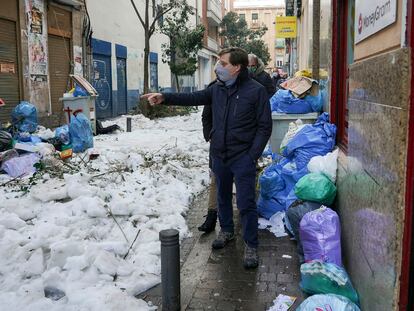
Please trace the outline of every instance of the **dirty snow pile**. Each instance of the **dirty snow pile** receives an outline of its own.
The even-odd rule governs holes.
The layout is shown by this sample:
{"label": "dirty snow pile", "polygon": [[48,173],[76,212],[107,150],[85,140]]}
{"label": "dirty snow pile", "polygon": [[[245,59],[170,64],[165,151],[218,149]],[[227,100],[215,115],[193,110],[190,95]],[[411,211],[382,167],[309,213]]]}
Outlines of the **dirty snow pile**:
{"label": "dirty snow pile", "polygon": [[[131,133],[123,132],[95,137],[95,148],[101,156],[85,165],[79,161],[80,171],[54,178],[46,172],[28,189],[13,182],[0,188],[0,304],[2,310],[65,310],[135,310],[151,310],[155,308],[133,297],[160,282],[160,253],[159,230],[174,228],[179,230],[181,239],[190,234],[184,217],[194,196],[205,188],[208,181],[208,146],[203,139],[200,112],[185,116],[167,118],[153,121],[139,115],[133,116]],[[126,121],[124,116],[106,123],[117,123],[124,129]],[[9,180],[5,175],[0,175],[0,185]]]}

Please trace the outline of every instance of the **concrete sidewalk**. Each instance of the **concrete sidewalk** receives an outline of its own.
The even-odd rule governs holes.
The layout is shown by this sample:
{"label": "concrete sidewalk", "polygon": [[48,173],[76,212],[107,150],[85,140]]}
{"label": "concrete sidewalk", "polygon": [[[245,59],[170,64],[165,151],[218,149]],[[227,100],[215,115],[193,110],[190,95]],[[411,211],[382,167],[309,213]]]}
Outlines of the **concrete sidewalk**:
{"label": "concrete sidewalk", "polygon": [[[279,293],[299,298],[291,310],[295,309],[305,297],[299,288],[300,274],[295,242],[288,237],[278,238],[266,230],[259,230],[259,267],[255,270],[244,270],[242,263],[244,248],[244,243],[241,237],[239,218],[236,209],[234,217],[236,225],[236,240],[232,242],[222,250],[211,250],[211,244],[215,237],[215,233],[201,234],[196,227],[203,222],[207,209],[207,193],[203,193],[195,201],[187,217],[188,224],[193,236],[182,241],[181,246],[181,310],[246,310],[253,311],[266,310],[273,305],[273,301]],[[161,286],[159,285],[140,295],[138,297],[150,302],[157,306],[161,306]],[[282,258],[284,254],[292,258]],[[220,230],[218,225],[216,231]]]}

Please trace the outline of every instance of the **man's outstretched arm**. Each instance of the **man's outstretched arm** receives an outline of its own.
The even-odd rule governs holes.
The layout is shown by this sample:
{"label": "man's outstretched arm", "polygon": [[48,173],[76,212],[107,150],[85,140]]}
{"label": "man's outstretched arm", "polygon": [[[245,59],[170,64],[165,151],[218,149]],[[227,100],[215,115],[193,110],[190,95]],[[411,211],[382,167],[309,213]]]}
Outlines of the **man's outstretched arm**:
{"label": "man's outstretched arm", "polygon": [[151,93],[145,94],[140,97],[143,99],[147,99],[151,105],[155,105],[162,104],[166,105],[187,106],[192,106],[211,105],[211,88],[207,88],[207,89],[190,93]]}

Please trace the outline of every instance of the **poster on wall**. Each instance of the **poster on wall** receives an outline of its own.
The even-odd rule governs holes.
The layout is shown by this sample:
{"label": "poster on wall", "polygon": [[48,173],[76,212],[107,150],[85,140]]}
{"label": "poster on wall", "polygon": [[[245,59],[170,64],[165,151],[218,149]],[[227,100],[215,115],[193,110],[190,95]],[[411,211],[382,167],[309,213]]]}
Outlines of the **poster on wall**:
{"label": "poster on wall", "polygon": [[396,21],[397,11],[397,0],[372,0],[368,1],[364,0],[356,0],[355,5],[355,43],[359,43],[370,36],[387,27],[392,24]]}
{"label": "poster on wall", "polygon": [[82,57],[82,47],[80,46],[75,46],[73,47],[74,51],[74,74],[77,75],[83,76]]}
{"label": "poster on wall", "polygon": [[47,43],[47,36],[44,13],[45,12],[44,1],[40,0],[25,0],[25,9],[27,21],[27,34],[28,40],[29,62],[29,73],[32,81],[41,82],[47,82],[48,66]]}

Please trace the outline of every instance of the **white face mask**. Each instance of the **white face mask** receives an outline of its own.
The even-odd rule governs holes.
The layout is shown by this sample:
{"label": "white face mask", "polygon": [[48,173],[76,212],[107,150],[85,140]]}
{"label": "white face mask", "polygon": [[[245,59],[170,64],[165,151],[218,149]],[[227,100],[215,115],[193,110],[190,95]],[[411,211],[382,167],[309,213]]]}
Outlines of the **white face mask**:
{"label": "white face mask", "polygon": [[234,78],[233,77],[230,73],[229,69],[222,66],[220,62],[217,62],[214,70],[216,74],[218,80],[222,82],[225,82],[230,80]]}

